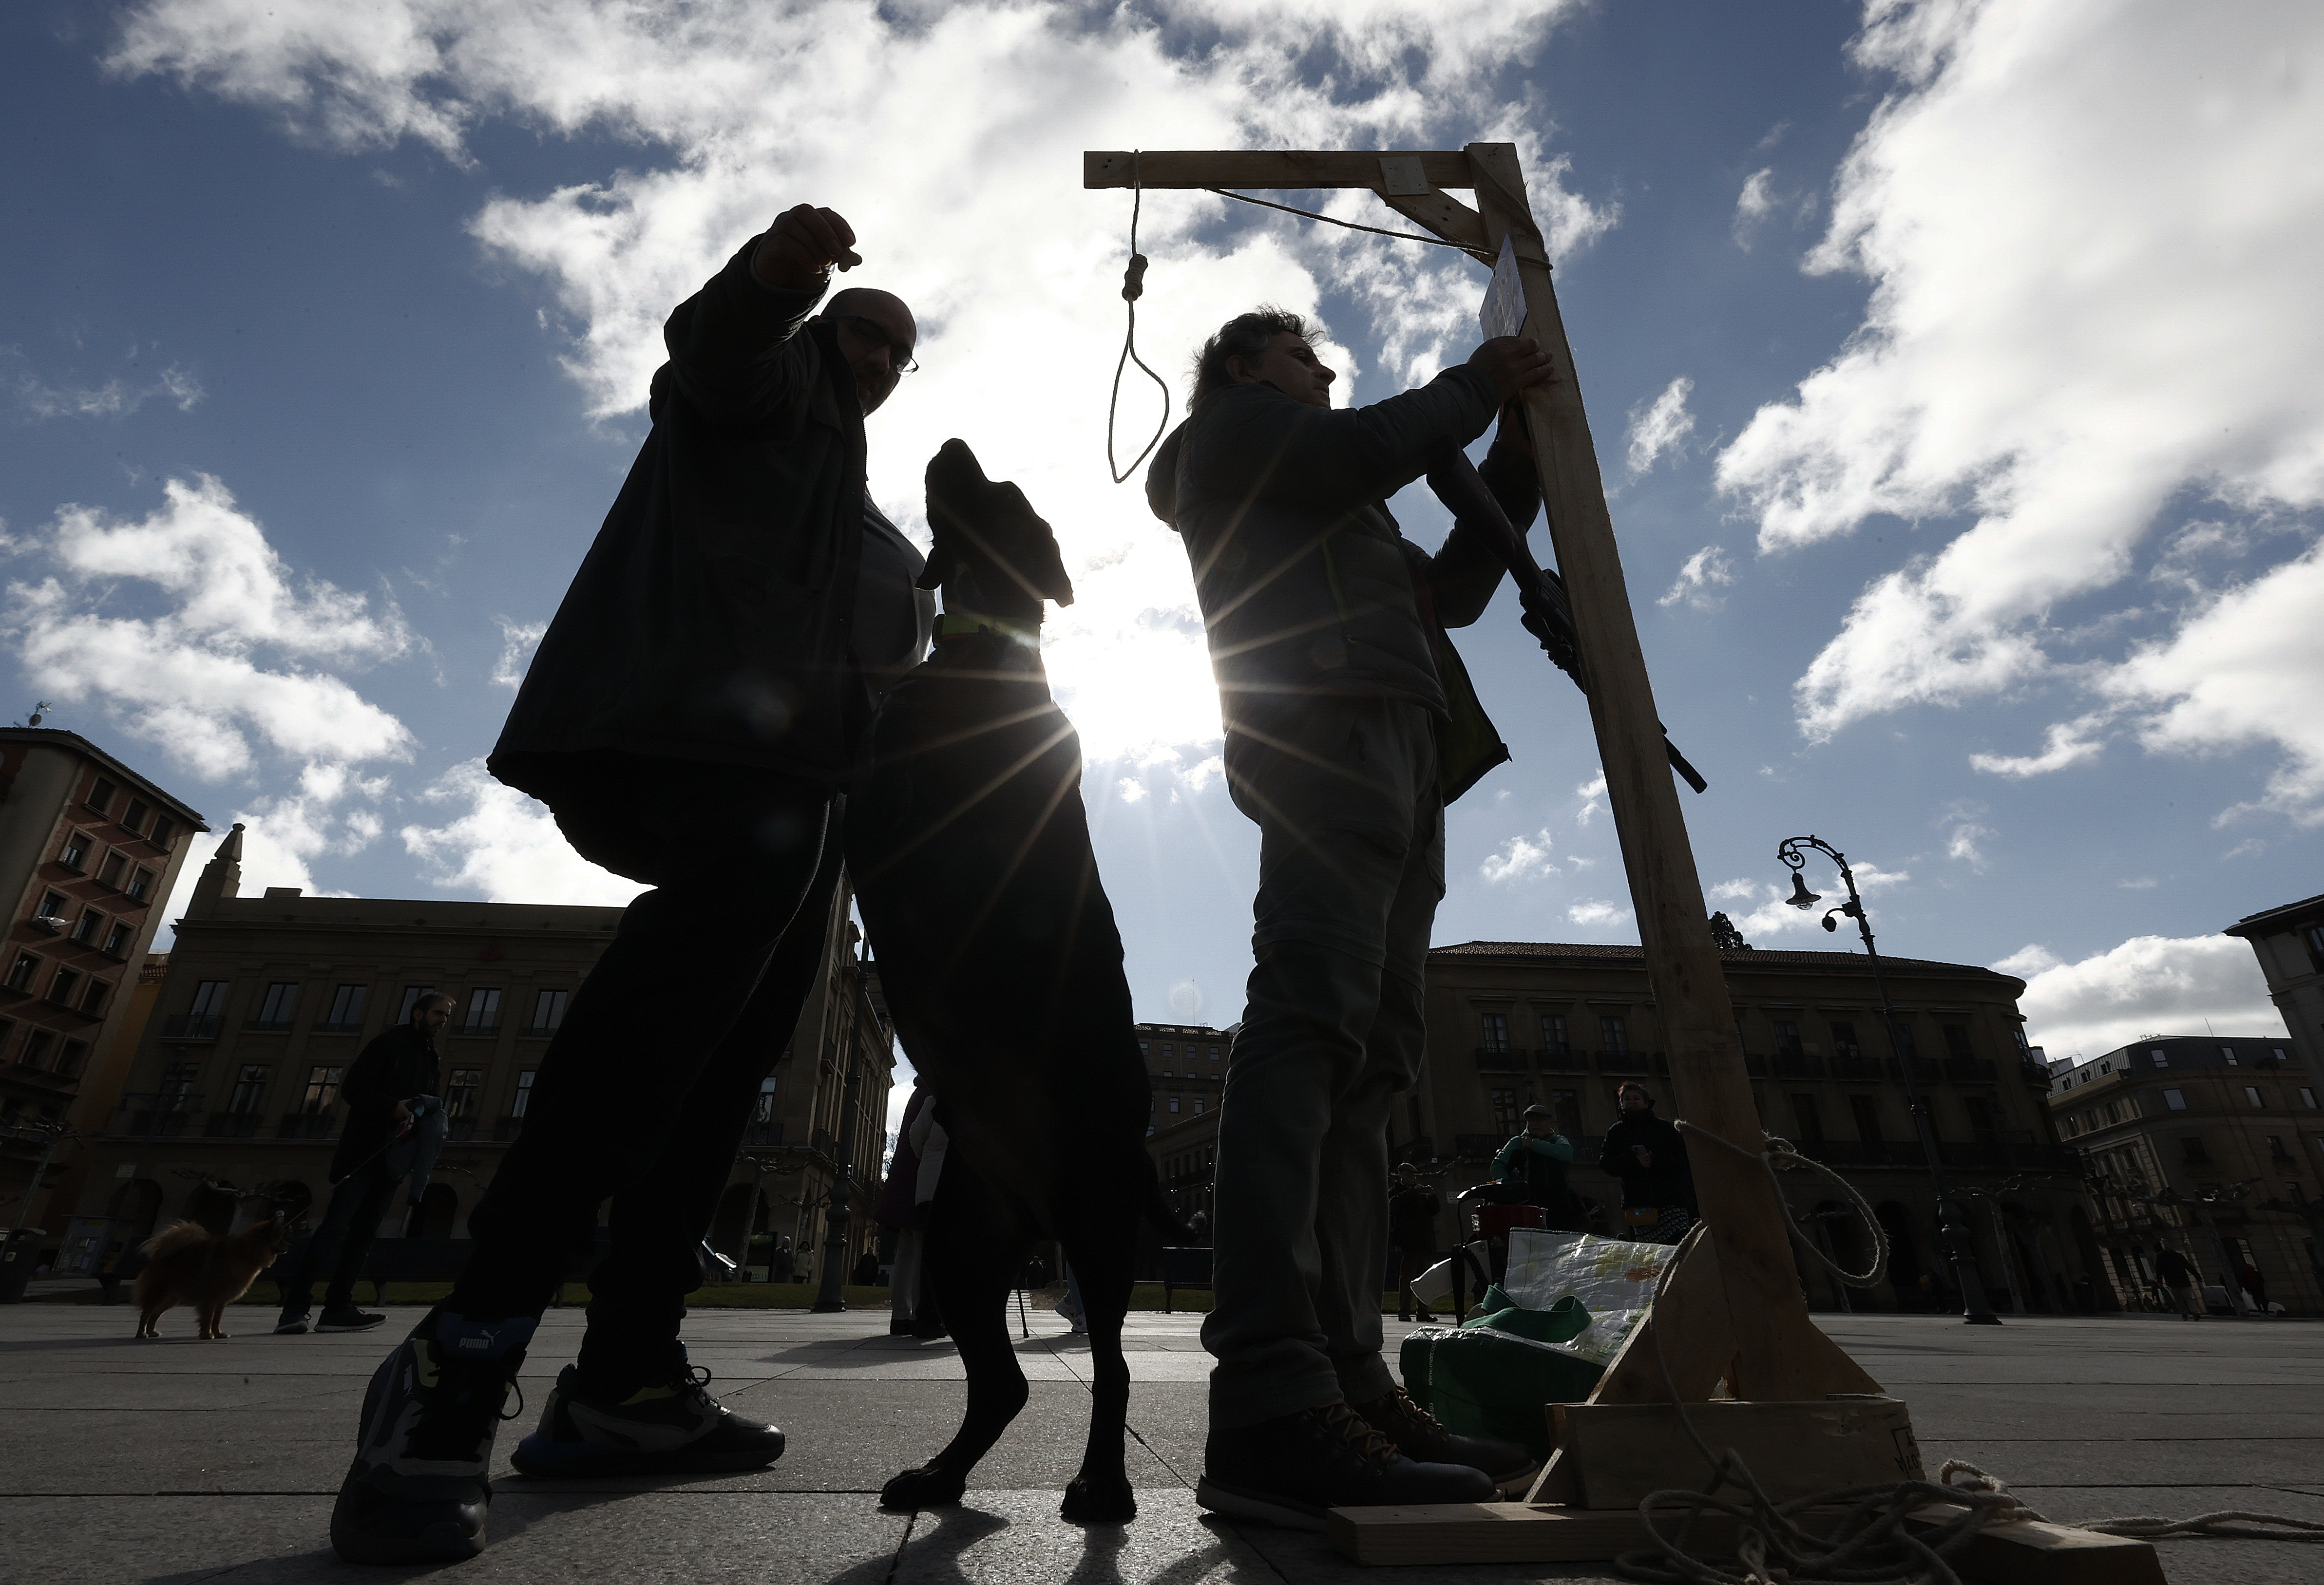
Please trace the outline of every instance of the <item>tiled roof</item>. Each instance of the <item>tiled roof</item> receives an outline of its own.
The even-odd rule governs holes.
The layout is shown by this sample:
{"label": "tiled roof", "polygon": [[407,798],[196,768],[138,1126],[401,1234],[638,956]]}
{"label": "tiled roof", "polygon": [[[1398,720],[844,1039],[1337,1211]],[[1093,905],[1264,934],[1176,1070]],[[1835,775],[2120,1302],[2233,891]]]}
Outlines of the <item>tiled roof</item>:
{"label": "tiled roof", "polygon": [[[1473,941],[1430,948],[1431,956],[1511,957],[1584,961],[1643,961],[1643,947],[1630,945]],[[1721,962],[1743,967],[1757,965],[1806,967],[1849,971],[1869,969],[1868,958],[1857,953],[1755,948],[1720,951]],[[1980,966],[1883,955],[1882,963],[1894,969],[1932,971],[2002,978],[1998,972]]]}
{"label": "tiled roof", "polygon": [[2306,912],[2324,903],[2324,893],[2314,897],[2269,908],[2239,919],[2235,926],[2228,927],[2227,934],[2240,935],[2248,935],[2247,927],[2280,916]]}

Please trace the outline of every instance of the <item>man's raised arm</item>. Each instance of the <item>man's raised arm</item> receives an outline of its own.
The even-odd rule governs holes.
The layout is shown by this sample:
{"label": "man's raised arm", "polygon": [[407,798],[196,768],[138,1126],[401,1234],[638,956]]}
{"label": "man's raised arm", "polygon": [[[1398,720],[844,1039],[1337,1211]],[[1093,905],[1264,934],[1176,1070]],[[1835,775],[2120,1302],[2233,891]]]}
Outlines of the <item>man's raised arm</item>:
{"label": "man's raised arm", "polygon": [[832,267],[851,268],[857,263],[853,228],[835,211],[803,204],[783,212],[768,230],[744,245],[719,273],[672,313],[665,327],[665,341],[678,392],[705,416],[717,422],[739,425],[765,420],[804,394],[808,375],[805,348],[797,343],[798,333],[829,287]]}

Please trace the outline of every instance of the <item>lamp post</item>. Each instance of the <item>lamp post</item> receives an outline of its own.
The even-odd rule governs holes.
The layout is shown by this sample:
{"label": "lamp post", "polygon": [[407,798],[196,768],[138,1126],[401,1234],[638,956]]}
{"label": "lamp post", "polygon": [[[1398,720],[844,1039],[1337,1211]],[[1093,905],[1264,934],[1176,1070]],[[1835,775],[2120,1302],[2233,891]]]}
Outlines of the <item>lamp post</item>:
{"label": "lamp post", "polygon": [[853,1140],[856,1129],[861,1065],[851,1055],[844,1087],[840,1131],[835,1145],[837,1158],[835,1178],[826,1203],[826,1233],[817,1296],[810,1307],[814,1313],[833,1313],[845,1310],[843,1288],[846,1275],[853,1191]]}
{"label": "lamp post", "polygon": [[1855,919],[1871,963],[1884,1018],[1904,1081],[1908,1104],[1934,1186],[1940,1230],[1962,1296],[1965,1324],[2000,1325],[1978,1276],[1969,1231],[1959,1204],[1950,1196],[1929,1110],[1920,1092],[1885,982],[1881,962],[1851,870],[1840,852],[1812,834],[1786,839],[1779,844],[1778,858],[1794,871],[1794,892],[1788,902],[1803,910],[1812,909],[1822,898],[1807,890],[1802,872],[1807,859],[1803,848],[1812,848],[1830,857],[1849,893],[1848,903],[1826,912],[1821,922],[1826,931],[1836,931],[1835,915]]}

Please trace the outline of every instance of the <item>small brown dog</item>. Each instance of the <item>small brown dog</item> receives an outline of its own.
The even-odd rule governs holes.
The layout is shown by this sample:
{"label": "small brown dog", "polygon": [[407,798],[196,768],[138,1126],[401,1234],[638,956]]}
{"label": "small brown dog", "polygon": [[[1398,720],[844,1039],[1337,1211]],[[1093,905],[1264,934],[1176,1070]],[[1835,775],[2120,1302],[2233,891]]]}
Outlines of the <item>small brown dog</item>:
{"label": "small brown dog", "polygon": [[278,1214],[231,1236],[216,1236],[193,1221],[179,1221],[145,1242],[141,1249],[149,1262],[134,1279],[133,1293],[141,1313],[136,1337],[159,1337],[156,1322],[163,1313],[182,1302],[196,1307],[200,1339],[226,1339],[222,1325],[223,1309],[246,1293],[261,1272],[272,1264],[289,1242],[284,1222]]}

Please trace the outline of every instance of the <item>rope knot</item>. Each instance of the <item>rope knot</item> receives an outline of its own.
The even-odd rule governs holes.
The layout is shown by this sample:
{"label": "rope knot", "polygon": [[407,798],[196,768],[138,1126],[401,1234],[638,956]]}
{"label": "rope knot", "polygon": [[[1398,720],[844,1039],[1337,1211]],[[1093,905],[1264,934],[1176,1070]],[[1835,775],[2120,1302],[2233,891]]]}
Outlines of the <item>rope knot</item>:
{"label": "rope knot", "polygon": [[1142,297],[1144,277],[1149,263],[1147,256],[1141,253],[1133,253],[1126,269],[1120,295],[1125,301],[1135,302]]}

